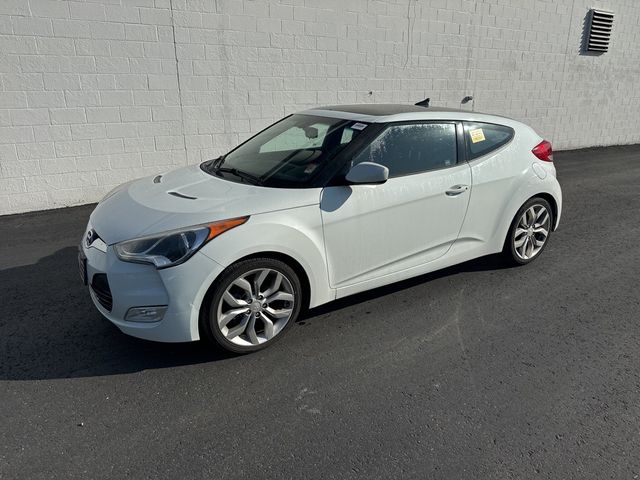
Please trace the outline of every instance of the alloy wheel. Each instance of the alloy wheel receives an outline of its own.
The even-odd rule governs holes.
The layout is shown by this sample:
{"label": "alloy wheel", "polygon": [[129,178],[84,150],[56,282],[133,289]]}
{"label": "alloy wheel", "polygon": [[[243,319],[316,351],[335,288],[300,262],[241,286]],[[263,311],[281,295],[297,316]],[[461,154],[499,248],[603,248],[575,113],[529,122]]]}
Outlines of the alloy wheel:
{"label": "alloy wheel", "polygon": [[525,210],[518,223],[513,238],[513,245],[517,256],[523,260],[529,260],[533,258],[540,252],[547,241],[550,229],[550,214],[545,206],[539,204],[535,204]]}
{"label": "alloy wheel", "polygon": [[276,270],[268,268],[261,268],[244,273],[229,284],[219,301],[217,308],[217,322],[221,333],[228,341],[241,346],[255,346],[267,342],[280,333],[290,320],[293,313],[296,299],[291,281],[282,273]]}

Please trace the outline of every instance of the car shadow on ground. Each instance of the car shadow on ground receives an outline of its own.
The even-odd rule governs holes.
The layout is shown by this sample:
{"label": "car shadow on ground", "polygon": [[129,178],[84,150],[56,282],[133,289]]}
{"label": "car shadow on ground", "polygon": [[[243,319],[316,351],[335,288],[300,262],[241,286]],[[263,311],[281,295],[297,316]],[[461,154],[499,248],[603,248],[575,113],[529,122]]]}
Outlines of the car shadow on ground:
{"label": "car shadow on ground", "polygon": [[[132,373],[146,370],[228,360],[234,356],[202,342],[175,344],[163,344],[136,339],[123,334],[96,311],[85,288],[80,283],[76,260],[77,248],[69,247],[57,251],[33,264],[0,270],[0,289],[2,296],[0,307],[0,380],[29,380],[86,377]],[[463,272],[495,270],[509,267],[497,256],[489,256],[436,272],[345,298],[305,312],[299,322],[304,323],[322,315],[403,290],[438,278]]]}

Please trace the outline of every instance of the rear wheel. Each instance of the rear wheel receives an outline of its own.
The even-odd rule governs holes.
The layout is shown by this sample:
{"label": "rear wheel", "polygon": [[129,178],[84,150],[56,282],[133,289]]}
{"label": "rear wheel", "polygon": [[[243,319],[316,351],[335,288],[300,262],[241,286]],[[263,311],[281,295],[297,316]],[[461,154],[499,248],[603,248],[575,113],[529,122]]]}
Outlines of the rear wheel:
{"label": "rear wheel", "polygon": [[239,262],[228,268],[216,283],[207,314],[203,320],[203,329],[206,337],[228,350],[237,353],[247,353],[263,349],[270,345],[282,335],[295,321],[301,309],[302,294],[300,280],[292,268],[282,261],[268,258],[256,258]]}
{"label": "rear wheel", "polygon": [[536,197],[526,202],[520,209],[516,215],[511,225],[505,244],[503,252],[508,259],[513,263],[522,265],[529,263],[539,256],[546,246],[551,231],[552,223],[552,210],[548,201],[542,198]]}

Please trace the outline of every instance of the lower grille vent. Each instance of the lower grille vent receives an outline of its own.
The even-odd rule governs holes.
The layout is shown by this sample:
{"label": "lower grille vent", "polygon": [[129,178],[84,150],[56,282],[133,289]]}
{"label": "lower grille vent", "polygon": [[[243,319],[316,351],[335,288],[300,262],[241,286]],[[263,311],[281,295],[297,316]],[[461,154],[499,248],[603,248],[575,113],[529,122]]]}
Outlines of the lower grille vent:
{"label": "lower grille vent", "polygon": [[106,274],[99,273],[94,275],[91,284],[91,288],[99,302],[109,313],[112,309],[112,296]]}

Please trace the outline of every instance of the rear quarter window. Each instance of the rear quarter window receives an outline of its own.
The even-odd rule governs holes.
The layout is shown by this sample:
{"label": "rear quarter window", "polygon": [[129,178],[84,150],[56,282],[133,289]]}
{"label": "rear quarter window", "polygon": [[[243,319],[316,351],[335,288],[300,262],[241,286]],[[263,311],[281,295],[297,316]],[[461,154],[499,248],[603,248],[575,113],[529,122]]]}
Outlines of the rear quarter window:
{"label": "rear quarter window", "polygon": [[503,125],[474,122],[464,122],[465,142],[468,159],[471,160],[487,154],[510,142],[514,135],[514,129]]}

